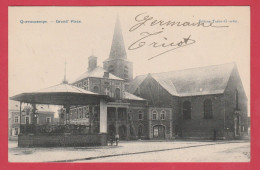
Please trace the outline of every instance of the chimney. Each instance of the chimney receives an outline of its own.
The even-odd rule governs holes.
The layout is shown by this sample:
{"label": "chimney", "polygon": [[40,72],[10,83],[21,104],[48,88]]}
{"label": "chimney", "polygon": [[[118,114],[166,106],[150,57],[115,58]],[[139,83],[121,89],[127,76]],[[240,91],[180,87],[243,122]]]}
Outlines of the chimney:
{"label": "chimney", "polygon": [[88,70],[89,72],[93,70],[97,67],[97,57],[93,56],[90,56],[88,59]]}

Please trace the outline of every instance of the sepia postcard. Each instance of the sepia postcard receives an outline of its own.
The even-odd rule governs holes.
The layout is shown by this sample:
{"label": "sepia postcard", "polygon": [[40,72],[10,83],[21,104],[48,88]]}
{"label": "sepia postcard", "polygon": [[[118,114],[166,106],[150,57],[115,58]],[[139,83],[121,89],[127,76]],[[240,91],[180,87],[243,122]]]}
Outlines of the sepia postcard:
{"label": "sepia postcard", "polygon": [[15,162],[206,162],[250,162],[250,6],[244,6],[131,6],[68,7],[48,6],[10,6],[8,12],[8,162]]}

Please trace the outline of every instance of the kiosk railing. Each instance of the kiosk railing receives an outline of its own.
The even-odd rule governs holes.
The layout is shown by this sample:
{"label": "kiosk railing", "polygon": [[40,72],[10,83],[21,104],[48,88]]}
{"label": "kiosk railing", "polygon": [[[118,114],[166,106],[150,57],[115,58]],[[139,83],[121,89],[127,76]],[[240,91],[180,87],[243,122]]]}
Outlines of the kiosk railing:
{"label": "kiosk railing", "polygon": [[48,134],[63,133],[80,134],[90,134],[90,130],[89,132],[90,126],[82,125],[35,125],[29,124],[31,125],[21,125],[20,133],[23,134]]}

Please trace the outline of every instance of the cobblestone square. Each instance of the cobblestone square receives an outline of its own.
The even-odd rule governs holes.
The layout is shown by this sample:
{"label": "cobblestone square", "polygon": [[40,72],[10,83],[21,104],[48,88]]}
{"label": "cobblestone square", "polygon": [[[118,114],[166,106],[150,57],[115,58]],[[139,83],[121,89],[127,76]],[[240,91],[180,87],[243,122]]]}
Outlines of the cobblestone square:
{"label": "cobblestone square", "polygon": [[17,142],[11,141],[9,144],[9,162],[81,162],[250,162],[250,143],[246,141],[215,141],[217,142],[209,141],[124,141],[120,142],[118,146],[86,147],[72,147],[64,148],[60,147],[46,148],[17,148]]}

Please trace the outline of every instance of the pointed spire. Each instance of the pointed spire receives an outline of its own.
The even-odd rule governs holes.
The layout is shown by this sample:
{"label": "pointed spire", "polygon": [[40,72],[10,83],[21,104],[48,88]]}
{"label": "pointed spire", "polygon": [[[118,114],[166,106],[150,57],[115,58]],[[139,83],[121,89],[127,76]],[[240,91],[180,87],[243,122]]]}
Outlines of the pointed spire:
{"label": "pointed spire", "polygon": [[64,79],[62,83],[64,84],[68,84],[68,81],[66,79],[66,66],[67,62],[66,64],[66,59],[65,57],[65,61],[64,65],[65,63],[64,74]]}
{"label": "pointed spire", "polygon": [[125,59],[127,58],[125,48],[124,41],[121,29],[120,21],[118,15],[116,21],[115,25],[113,38],[110,54],[109,59]]}

